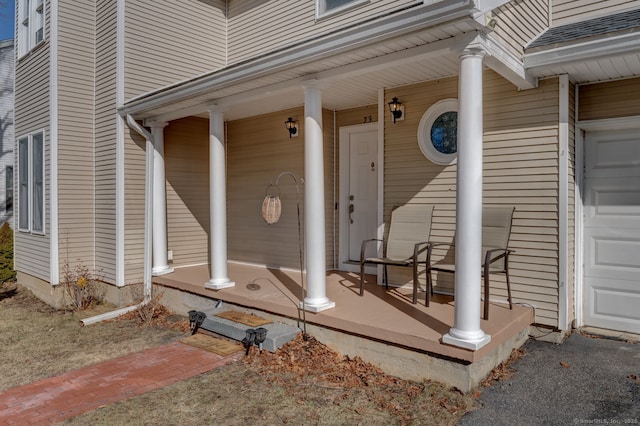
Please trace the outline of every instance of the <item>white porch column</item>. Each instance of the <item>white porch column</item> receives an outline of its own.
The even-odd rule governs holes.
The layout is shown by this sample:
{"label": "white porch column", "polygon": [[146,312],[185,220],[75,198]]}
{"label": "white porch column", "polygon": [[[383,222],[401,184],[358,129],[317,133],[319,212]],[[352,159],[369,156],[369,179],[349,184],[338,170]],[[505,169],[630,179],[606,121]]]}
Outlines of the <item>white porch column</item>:
{"label": "white porch column", "polygon": [[204,287],[210,289],[219,289],[232,287],[236,284],[228,278],[227,265],[227,234],[226,211],[226,172],[224,126],[224,119],[222,111],[213,108],[209,113],[209,151],[210,221],[210,257],[211,277]]}
{"label": "white porch column", "polygon": [[305,84],[304,128],[305,136],[304,162],[305,166],[305,205],[304,209],[305,219],[305,241],[307,280],[307,294],[304,300],[304,308],[314,313],[335,307],[335,302],[330,301],[326,295],[326,244],[324,182],[324,170],[323,147],[321,86],[318,81],[312,80]]}
{"label": "white porch column", "polygon": [[482,66],[484,51],[475,49],[464,51],[460,59],[459,90],[457,180],[456,207],[456,239],[455,310],[454,326],[443,338],[443,342],[469,349],[476,350],[490,342],[490,337],[480,329],[481,307],[481,257],[482,235],[482,167],[483,117]]}
{"label": "white porch column", "polygon": [[173,272],[173,268],[169,267],[168,262],[167,235],[166,187],[165,178],[164,147],[164,134],[163,129],[169,124],[165,122],[149,122],[154,146],[153,201],[153,251],[152,275],[157,276]]}

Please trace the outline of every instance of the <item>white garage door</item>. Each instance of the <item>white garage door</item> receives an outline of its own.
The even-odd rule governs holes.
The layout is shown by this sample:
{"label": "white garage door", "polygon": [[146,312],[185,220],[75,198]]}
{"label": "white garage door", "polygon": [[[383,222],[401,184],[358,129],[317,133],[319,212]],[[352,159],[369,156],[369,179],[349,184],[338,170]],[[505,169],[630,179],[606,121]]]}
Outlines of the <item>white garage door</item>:
{"label": "white garage door", "polygon": [[640,333],[640,129],[586,133],[585,148],[584,238],[584,325],[636,333]]}

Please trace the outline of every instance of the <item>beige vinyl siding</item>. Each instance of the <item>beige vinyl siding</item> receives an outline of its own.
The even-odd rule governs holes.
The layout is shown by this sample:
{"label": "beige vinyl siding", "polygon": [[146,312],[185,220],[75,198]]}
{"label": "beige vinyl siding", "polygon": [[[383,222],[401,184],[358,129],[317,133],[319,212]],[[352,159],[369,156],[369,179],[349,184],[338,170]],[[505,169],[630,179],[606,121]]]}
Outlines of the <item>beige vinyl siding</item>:
{"label": "beige vinyl siding", "polygon": [[[283,176],[279,182],[282,204],[282,216],[277,224],[267,225],[261,217],[261,208],[268,184],[276,179],[280,172],[290,171],[300,178],[304,178],[304,126],[301,124],[300,137],[290,138],[283,123],[290,116],[303,123],[303,109],[296,109],[228,122],[227,168],[228,178],[228,237],[229,259],[290,268],[299,269],[299,253],[296,200],[296,185],[290,176]],[[334,212],[334,173],[333,112],[324,110],[323,115],[325,181],[326,257],[328,270],[333,267],[334,247],[332,223]],[[300,185],[301,220],[304,227],[304,185]]]}
{"label": "beige vinyl siding", "polygon": [[117,117],[116,112],[116,3],[109,0],[98,0],[96,6],[96,31],[95,110],[95,261],[96,270],[101,271],[104,281],[116,284],[116,142]]}
{"label": "beige vinyl siding", "polygon": [[95,8],[92,2],[81,2],[66,0],[60,1],[58,63],[58,182],[59,240],[61,272],[67,264],[72,270],[77,265],[83,265],[91,269],[94,268],[94,133],[94,60]]}
{"label": "beige vinyl siding", "polygon": [[125,126],[124,149],[124,173],[126,177],[124,187],[124,202],[125,206],[124,219],[124,274],[125,283],[142,283],[144,271],[144,245],[145,195],[146,157],[146,140],[132,130]]}
{"label": "beige vinyl siding", "polygon": [[600,83],[584,85],[579,86],[578,90],[579,94],[578,98],[579,106],[578,108],[579,120],[585,120],[604,119],[620,117],[627,117],[640,115],[640,78],[629,79]]}
{"label": "beige vinyl siding", "polygon": [[125,16],[125,67],[126,71],[125,98],[127,99],[161,87],[221,68],[225,65],[226,39],[225,0],[180,2],[179,7],[173,2],[160,2],[153,0],[137,0],[133,2],[127,2]]}
{"label": "beige vinyl siding", "polygon": [[490,37],[496,40],[511,51],[517,58],[522,58],[524,53],[524,47],[548,28],[550,15],[548,0],[524,0],[526,1],[510,2],[492,11],[497,23],[494,31],[490,33]]}
{"label": "beige vinyl siding", "polygon": [[[514,301],[536,305],[536,322],[556,327],[558,308],[558,79],[542,80],[538,89],[521,91],[492,71],[484,71],[484,164],[483,201],[485,205],[516,205],[510,247],[516,251],[511,260],[511,276]],[[393,89],[386,97],[396,96],[404,101],[407,119],[388,125],[389,114],[385,111],[385,163],[384,212],[387,222],[393,205],[408,203],[435,204],[432,234],[433,242],[453,242],[455,223],[456,165],[444,166],[433,164],[422,155],[416,141],[417,128],[423,113],[432,105],[441,99],[457,97],[457,78],[449,78],[422,84]],[[493,299],[507,300],[503,276],[495,274],[491,276]],[[436,276],[437,290],[452,291],[450,276]],[[435,251],[436,261],[445,257],[452,258],[454,252],[442,249]],[[393,271],[399,283],[409,282],[410,276]]]}
{"label": "beige vinyl siding", "polygon": [[336,126],[338,130],[341,127],[374,122],[378,122],[378,108],[376,104],[344,110],[336,111]]}
{"label": "beige vinyl siding", "polygon": [[[536,322],[557,327],[558,311],[558,218],[558,178],[559,83],[557,78],[540,81],[539,88],[520,92],[513,86],[493,72],[486,72],[485,77],[484,94],[484,184],[483,189],[484,203],[488,205],[516,205],[510,245],[516,252],[511,258],[510,271],[514,301],[533,304],[536,308]],[[492,293],[502,300],[506,299],[502,276],[494,275],[492,282],[499,283],[500,287],[492,289]]]}
{"label": "beige vinyl siding", "polygon": [[372,0],[357,8],[333,16],[315,20],[315,0],[230,0],[228,13],[229,39],[228,49],[229,53],[229,64],[235,63],[303,41],[311,39],[371,18],[378,15],[384,15],[397,10],[404,9],[407,5],[417,3],[413,0]]}
{"label": "beige vinyl siding", "polygon": [[[50,282],[50,178],[49,83],[50,60],[49,53],[49,4],[45,1],[45,41],[16,62],[15,77],[15,135],[16,139],[28,134],[44,130],[45,134],[44,144],[45,170],[44,182],[45,200],[44,210],[45,218],[45,235],[40,235],[24,233],[16,230],[14,237],[14,248],[15,252],[14,265],[16,270]],[[14,209],[14,216],[19,218],[19,196],[16,190],[16,205]],[[19,171],[17,166],[14,172],[14,177],[19,176]]]}
{"label": "beige vinyl siding", "polygon": [[173,251],[173,266],[182,266],[208,263],[209,231],[210,227],[209,204],[209,119],[190,117],[184,119],[173,121],[164,129],[165,137],[165,156],[167,207],[168,249]]}
{"label": "beige vinyl siding", "polygon": [[552,26],[558,26],[595,17],[618,12],[628,9],[636,8],[640,7],[640,0],[552,0]]}

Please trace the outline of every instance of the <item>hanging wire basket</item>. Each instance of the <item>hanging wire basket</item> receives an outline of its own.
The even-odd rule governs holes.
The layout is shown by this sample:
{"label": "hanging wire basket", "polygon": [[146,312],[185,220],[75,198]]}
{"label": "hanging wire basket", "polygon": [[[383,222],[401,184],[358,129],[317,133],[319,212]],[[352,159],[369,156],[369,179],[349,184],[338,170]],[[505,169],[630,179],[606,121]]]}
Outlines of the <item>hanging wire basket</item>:
{"label": "hanging wire basket", "polygon": [[[274,224],[278,222],[280,218],[281,212],[281,208],[280,191],[279,187],[271,183],[267,187],[266,194],[262,206],[262,214],[263,218],[267,224]],[[271,193],[275,187],[276,193]]]}

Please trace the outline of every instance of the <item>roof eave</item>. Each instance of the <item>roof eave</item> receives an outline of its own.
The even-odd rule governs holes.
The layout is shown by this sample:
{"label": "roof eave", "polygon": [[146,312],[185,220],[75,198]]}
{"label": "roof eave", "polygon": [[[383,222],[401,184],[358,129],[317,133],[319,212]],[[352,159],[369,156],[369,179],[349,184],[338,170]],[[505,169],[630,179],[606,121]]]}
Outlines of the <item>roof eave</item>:
{"label": "roof eave", "polygon": [[529,52],[525,51],[524,60],[525,68],[529,69],[549,67],[573,63],[636,52],[640,49],[640,33],[634,32],[577,43],[573,42],[569,43],[552,45],[547,48],[537,48],[533,51]]}
{"label": "roof eave", "polygon": [[336,54],[401,36],[417,30],[472,16],[476,3],[456,0],[444,0],[436,3],[403,10],[397,14],[389,15],[377,20],[354,26],[346,31],[337,32],[303,44],[213,72],[133,98],[117,110],[123,116],[140,114],[193,97],[259,77],[275,73]]}

